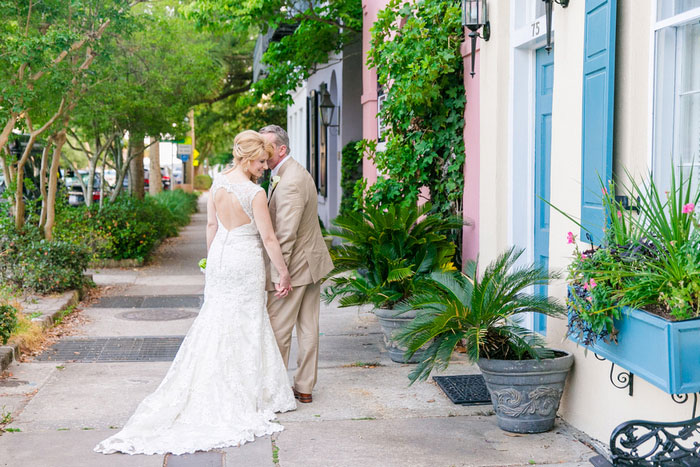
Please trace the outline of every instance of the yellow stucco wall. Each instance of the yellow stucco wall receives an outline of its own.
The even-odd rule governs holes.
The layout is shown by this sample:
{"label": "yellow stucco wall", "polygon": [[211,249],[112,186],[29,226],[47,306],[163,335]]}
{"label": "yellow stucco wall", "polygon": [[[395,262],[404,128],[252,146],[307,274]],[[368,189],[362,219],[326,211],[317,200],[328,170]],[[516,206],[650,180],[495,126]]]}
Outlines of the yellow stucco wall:
{"label": "yellow stucco wall", "polygon": [[[509,170],[512,163],[508,140],[509,114],[512,80],[510,18],[512,3],[506,0],[490,1],[492,40],[481,45],[481,117],[480,260],[483,265],[509,246],[508,233],[512,217],[508,196]],[[606,442],[613,428],[623,421],[634,419],[677,421],[691,418],[691,404],[679,405],[673,402],[670,396],[639,378],[635,379],[634,396],[629,398],[627,391],[614,388],[609,381],[610,363],[599,361],[566,339],[566,322],[550,319],[548,323],[547,338],[551,346],[572,351],[576,358],[559,413],[569,423],[593,437]],[[581,130],[583,49],[585,0],[572,0],[566,10],[555,4],[554,92],[553,97],[551,175],[551,202],[574,216],[579,216],[581,197]],[[637,176],[645,176],[649,168],[650,62],[650,41],[651,7],[648,1],[618,0],[614,144],[614,171],[621,174],[624,166]],[[578,233],[579,229],[564,217],[552,211],[550,229],[550,269],[564,271],[572,253],[572,247],[566,243],[566,232]],[[564,301],[566,282],[561,281],[550,286],[550,293]]]}

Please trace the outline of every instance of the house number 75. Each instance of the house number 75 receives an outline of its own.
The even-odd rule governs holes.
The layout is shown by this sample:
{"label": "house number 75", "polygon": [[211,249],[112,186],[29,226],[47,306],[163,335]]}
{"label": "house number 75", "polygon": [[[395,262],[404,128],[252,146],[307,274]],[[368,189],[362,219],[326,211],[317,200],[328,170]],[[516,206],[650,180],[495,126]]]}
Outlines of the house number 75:
{"label": "house number 75", "polygon": [[540,33],[540,23],[541,22],[537,21],[531,24],[532,31],[532,37],[535,37],[539,35]]}

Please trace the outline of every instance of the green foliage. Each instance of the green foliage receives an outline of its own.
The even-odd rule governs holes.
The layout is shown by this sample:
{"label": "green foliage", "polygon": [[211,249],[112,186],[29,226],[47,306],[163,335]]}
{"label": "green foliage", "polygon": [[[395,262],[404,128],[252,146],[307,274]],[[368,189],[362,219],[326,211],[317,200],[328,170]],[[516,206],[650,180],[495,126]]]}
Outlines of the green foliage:
{"label": "green foliage", "polygon": [[205,174],[201,174],[194,177],[194,189],[199,190],[207,190],[211,187],[212,183],[212,179],[209,175]]}
{"label": "green foliage", "polygon": [[340,189],[341,187],[341,202],[339,210],[339,215],[343,215],[353,210],[355,203],[354,192],[356,184],[362,177],[362,156],[359,150],[357,141],[353,141],[346,144],[342,151]]}
{"label": "green foliage", "polygon": [[0,232],[0,279],[4,282],[23,289],[43,293],[58,292],[82,287],[85,283],[84,271],[88,263],[88,252],[84,246],[63,241],[47,241],[42,238],[38,229],[28,226],[20,233],[11,225],[4,225]]}
{"label": "green foliage", "polygon": [[462,39],[459,3],[446,0],[391,0],[373,25],[368,65],[377,68],[378,79],[385,91],[386,97],[379,113],[385,128],[386,150],[377,152],[375,141],[363,141],[361,148],[374,162],[379,172],[385,175],[367,190],[371,203],[416,204],[422,187],[427,187],[436,211],[447,214],[460,214],[464,185],[463,167],[465,155],[463,138],[465,97],[463,79],[463,60],[459,49]]}
{"label": "green foliage", "polygon": [[[603,202],[607,216],[606,234],[602,245],[582,252],[576,246],[573,260],[569,267],[569,279],[571,286],[569,305],[573,312],[569,331],[588,345],[598,340],[616,341],[615,319],[619,319],[621,307],[628,306],[642,309],[672,320],[684,320],[700,317],[700,227],[695,209],[700,199],[700,190],[694,188],[692,170],[688,175],[672,176],[670,192],[661,194],[653,180],[639,184],[627,173],[630,185],[621,189],[630,199],[636,199],[638,214],[625,209],[615,198],[615,184],[603,189]],[[574,236],[570,232],[569,242],[573,244]]]}
{"label": "green foliage", "polygon": [[432,207],[429,203],[420,207],[414,206],[390,205],[385,209],[368,205],[359,211],[352,211],[336,218],[333,222],[337,228],[331,230],[330,234],[346,242],[331,251],[335,269],[329,274],[333,284],[324,291],[324,299],[328,302],[340,296],[340,307],[371,304],[378,308],[391,308],[398,302],[412,295],[420,286],[422,279],[435,270],[444,271],[455,270],[452,262],[455,252],[455,245],[446,237],[450,231],[462,226],[461,218],[443,216],[430,211]]}
{"label": "green foliage", "polygon": [[252,30],[263,32],[280,27],[291,27],[294,31],[277,42],[271,43],[261,60],[267,65],[266,76],[254,84],[254,92],[257,100],[267,94],[276,103],[285,105],[291,101],[290,94],[314,71],[317,65],[329,62],[329,55],[342,51],[345,45],[358,40],[362,29],[362,6],[360,0],[334,0],[326,2],[300,2],[293,0],[264,0],[253,2],[241,2],[237,0],[197,0],[185,8],[189,17],[208,27],[219,30],[234,30],[248,33]]}
{"label": "green foliage", "polygon": [[148,196],[143,200],[127,196],[121,196],[112,203],[105,204],[101,210],[97,205],[89,206],[69,207],[60,211],[54,233],[56,238],[78,245],[85,245],[89,247],[94,259],[146,259],[155,246],[164,238],[177,235],[178,228],[187,224],[192,213],[196,211],[196,195],[179,190],[161,192],[155,196]]}
{"label": "green foliage", "polygon": [[[12,333],[18,326],[17,310],[12,306],[8,304],[0,304],[0,342],[3,345],[7,344],[8,339]],[[1,420],[0,423],[8,423]]]}
{"label": "green foliage", "polygon": [[433,273],[423,291],[400,304],[399,311],[416,310],[416,318],[400,330],[395,338],[407,347],[406,357],[411,356],[424,347],[424,358],[409,375],[410,381],[425,380],[432,370],[446,368],[457,344],[464,342],[469,359],[475,362],[480,358],[515,360],[549,358],[553,356],[553,351],[545,348],[544,340],[537,334],[519,325],[521,313],[534,312],[556,317],[564,315],[565,309],[555,298],[525,293],[532,287],[545,284],[558,276],[537,265],[521,266],[515,265],[524,251],[511,248],[489,264],[481,277],[477,275],[477,264],[472,261],[467,264],[465,273]]}

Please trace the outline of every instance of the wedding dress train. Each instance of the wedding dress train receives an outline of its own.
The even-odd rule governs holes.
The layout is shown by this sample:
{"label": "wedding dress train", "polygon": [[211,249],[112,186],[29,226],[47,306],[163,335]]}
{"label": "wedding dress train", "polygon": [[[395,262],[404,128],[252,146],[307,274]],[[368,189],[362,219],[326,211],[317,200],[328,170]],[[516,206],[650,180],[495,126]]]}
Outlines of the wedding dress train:
{"label": "wedding dress train", "polygon": [[284,365],[266,312],[265,269],[262,244],[253,216],[252,199],[262,188],[251,182],[231,184],[223,174],[214,180],[209,196],[215,196],[216,190],[225,189],[231,196],[231,207],[237,201],[252,221],[228,231],[217,214],[218,229],[209,251],[206,269],[206,281],[203,306],[188,332],[170,368],[156,391],[144,399],[121,431],[98,444],[94,451],[105,453],[121,452],[131,454],[181,454],[239,445],[255,438],[281,431],[283,427],[274,421],[274,413],[293,410],[296,405]]}

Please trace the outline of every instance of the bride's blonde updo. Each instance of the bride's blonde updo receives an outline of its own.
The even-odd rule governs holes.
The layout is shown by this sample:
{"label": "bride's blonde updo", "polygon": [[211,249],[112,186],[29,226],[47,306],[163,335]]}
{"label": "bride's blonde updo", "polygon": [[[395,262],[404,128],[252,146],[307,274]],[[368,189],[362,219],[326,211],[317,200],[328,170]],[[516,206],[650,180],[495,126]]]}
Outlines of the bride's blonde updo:
{"label": "bride's blonde updo", "polygon": [[[245,130],[237,135],[234,140],[233,153],[233,165],[226,173],[240,165],[247,171],[251,161],[261,158],[269,159],[273,155],[274,147],[264,139],[261,134],[253,130]],[[250,175],[251,180],[256,182],[258,178],[251,174]]]}

